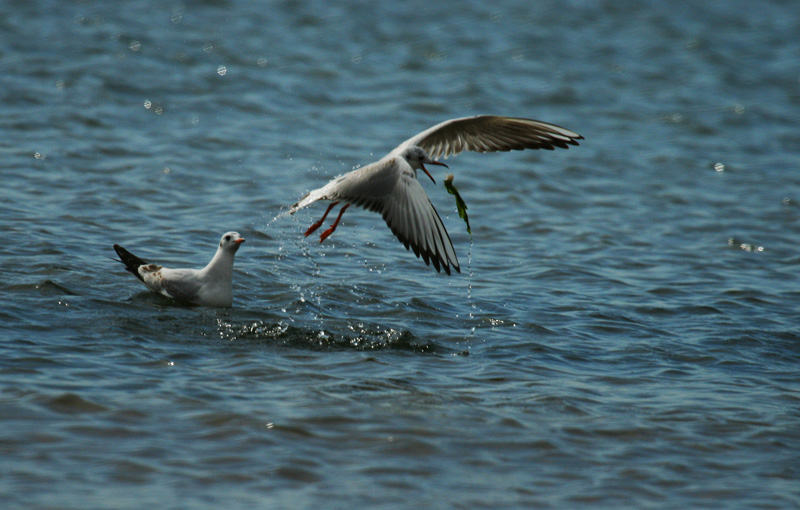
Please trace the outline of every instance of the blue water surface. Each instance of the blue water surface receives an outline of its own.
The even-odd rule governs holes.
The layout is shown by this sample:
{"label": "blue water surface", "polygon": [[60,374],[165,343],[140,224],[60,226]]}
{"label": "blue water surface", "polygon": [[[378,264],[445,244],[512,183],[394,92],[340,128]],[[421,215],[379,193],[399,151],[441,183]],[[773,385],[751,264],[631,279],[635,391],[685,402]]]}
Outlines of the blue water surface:
{"label": "blue water surface", "polygon": [[[285,2],[273,1],[124,2],[28,0],[0,4],[0,303],[0,506],[10,509],[245,508],[664,508],[790,509],[800,507],[800,254],[800,4],[791,1],[677,3],[648,1]],[[469,209],[471,236],[441,183],[448,170],[436,168],[437,185],[421,181],[449,230],[463,271],[450,277],[437,273],[400,245],[377,214],[351,208],[325,244],[301,235],[325,210],[321,203],[289,217],[288,206],[332,177],[376,160],[407,138],[443,120],[477,113],[531,117],[573,129],[586,139],[566,150],[460,155],[447,161]],[[165,266],[201,267],[209,260],[223,231],[237,230],[248,240],[236,256],[232,309],[189,307],[150,293],[112,259],[114,242]]]}

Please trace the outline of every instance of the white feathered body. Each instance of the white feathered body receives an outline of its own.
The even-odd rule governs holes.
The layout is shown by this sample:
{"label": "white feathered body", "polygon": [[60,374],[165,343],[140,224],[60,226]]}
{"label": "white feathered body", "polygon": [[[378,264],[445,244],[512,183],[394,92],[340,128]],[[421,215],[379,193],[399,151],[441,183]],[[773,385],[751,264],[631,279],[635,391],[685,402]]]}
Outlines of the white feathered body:
{"label": "white feathered body", "polygon": [[311,191],[289,210],[293,213],[319,200],[343,201],[381,214],[389,227],[407,249],[411,249],[428,264],[430,260],[439,271],[440,261],[448,273],[450,263],[458,270],[458,261],[448,234],[442,221],[417,178],[417,171],[401,156],[392,153],[376,162],[355,170],[334,179],[321,188]]}
{"label": "white feathered body", "polygon": [[213,258],[203,269],[178,268],[174,269],[148,263],[129,252],[118,244],[113,246],[128,271],[133,274],[149,289],[162,295],[181,301],[211,307],[228,307],[232,305],[232,277],[235,254],[244,239],[236,231],[224,234]]}
{"label": "white feathered body", "polygon": [[233,255],[219,249],[210,263],[202,269],[191,269],[187,268],[173,269],[151,264],[139,267],[138,271],[144,283],[149,289],[165,296],[179,300],[210,307],[230,307],[232,303],[232,279]]}

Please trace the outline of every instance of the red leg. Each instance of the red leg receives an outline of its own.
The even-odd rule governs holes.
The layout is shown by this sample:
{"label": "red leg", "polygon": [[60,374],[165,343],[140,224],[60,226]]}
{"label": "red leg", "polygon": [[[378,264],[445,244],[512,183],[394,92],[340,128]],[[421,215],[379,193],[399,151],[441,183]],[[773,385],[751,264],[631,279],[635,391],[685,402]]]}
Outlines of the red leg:
{"label": "red leg", "polygon": [[310,226],[303,236],[307,237],[308,236],[320,227],[333,207],[335,207],[339,203],[338,201],[332,203],[329,205],[321,219]]}
{"label": "red leg", "polygon": [[322,242],[330,235],[334,232],[340,221],[342,216],[346,210],[350,205],[348,202],[341,210],[335,222],[325,231],[321,234],[320,239],[320,243]]}

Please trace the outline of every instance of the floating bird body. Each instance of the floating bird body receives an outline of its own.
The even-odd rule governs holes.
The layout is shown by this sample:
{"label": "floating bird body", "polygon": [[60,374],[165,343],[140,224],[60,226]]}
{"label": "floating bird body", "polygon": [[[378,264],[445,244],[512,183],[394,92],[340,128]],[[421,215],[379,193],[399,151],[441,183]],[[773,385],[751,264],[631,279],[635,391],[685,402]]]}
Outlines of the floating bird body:
{"label": "floating bird body", "polygon": [[245,240],[236,232],[227,232],[221,238],[216,253],[210,262],[203,269],[193,269],[183,268],[173,269],[149,263],[132,254],[124,248],[115,244],[113,247],[126,269],[140,280],[148,289],[163,295],[183,302],[212,307],[228,307],[232,305],[232,276],[235,253]]}
{"label": "floating bird body", "polygon": [[320,220],[314,223],[306,232],[306,237],[321,226],[332,208],[341,202],[345,203],[334,223],[320,235],[320,242],[324,241],[337,227],[345,210],[352,204],[380,213],[391,230],[402,243],[438,271],[442,269],[450,275],[451,267],[460,273],[460,267],[449,236],[438,214],[417,178],[417,170],[421,169],[435,182],[425,164],[448,166],[435,159],[457,154],[463,151],[488,152],[535,149],[566,148],[577,145],[582,136],[565,128],[530,119],[484,115],[449,120],[436,125],[405,141],[380,160],[336,178],[321,188],[311,191],[290,208],[291,214],[319,200],[327,200],[332,202]]}

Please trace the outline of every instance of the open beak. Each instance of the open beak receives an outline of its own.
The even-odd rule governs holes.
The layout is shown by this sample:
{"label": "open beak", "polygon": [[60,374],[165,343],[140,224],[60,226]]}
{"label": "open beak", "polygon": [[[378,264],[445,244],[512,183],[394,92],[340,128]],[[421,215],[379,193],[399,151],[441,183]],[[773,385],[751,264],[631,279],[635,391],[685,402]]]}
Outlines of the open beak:
{"label": "open beak", "polygon": [[[436,181],[434,179],[425,167],[424,164],[420,163],[420,165],[423,170],[426,174],[433,182],[435,185]],[[446,164],[436,161],[431,160],[429,163],[434,165],[443,166],[447,168],[449,168]]]}

